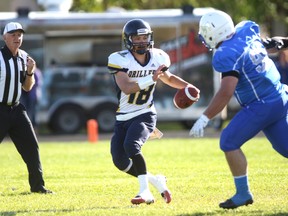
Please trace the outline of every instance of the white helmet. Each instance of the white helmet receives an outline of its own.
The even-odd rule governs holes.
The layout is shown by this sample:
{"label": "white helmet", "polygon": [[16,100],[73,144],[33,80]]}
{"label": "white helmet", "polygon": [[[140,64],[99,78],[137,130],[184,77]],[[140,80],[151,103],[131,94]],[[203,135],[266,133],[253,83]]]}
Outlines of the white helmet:
{"label": "white helmet", "polygon": [[205,14],[201,17],[199,25],[199,36],[200,38],[207,48],[212,49],[216,47],[218,43],[226,40],[230,39],[235,32],[235,29],[234,24],[230,16],[224,12],[216,10],[215,11]]}

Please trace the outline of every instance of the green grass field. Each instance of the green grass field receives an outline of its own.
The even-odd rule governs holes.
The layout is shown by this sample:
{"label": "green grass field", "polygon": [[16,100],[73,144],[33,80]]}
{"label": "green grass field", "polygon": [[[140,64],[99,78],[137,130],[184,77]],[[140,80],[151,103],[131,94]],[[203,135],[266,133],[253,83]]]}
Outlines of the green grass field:
{"label": "green grass field", "polygon": [[40,146],[40,150],[46,184],[47,188],[57,192],[53,195],[30,194],[29,190],[26,167],[13,145],[7,141],[0,145],[0,215],[73,215],[77,216],[112,215],[182,215],[186,216],[223,215],[273,215],[280,216],[288,215],[288,165],[287,160],[276,153],[271,147],[268,141],[263,138],[255,138],[247,143],[243,148],[249,162],[249,172],[250,186],[254,195],[254,204],[247,207],[241,207],[235,210],[223,210],[218,207],[218,203],[228,198],[234,194],[234,184],[223,154],[218,147],[218,139],[214,138],[192,139],[170,139],[152,140],[146,143],[143,149],[149,171],[155,174],[161,173],[167,176],[169,188],[173,195],[173,201],[169,204],[164,203],[157,191],[151,187],[153,193],[156,200],[155,204],[134,206],[130,205],[130,199],[134,197],[138,191],[138,180],[118,171],[112,163],[109,151],[109,141],[100,141],[96,144],[91,144],[87,142],[42,142]]}

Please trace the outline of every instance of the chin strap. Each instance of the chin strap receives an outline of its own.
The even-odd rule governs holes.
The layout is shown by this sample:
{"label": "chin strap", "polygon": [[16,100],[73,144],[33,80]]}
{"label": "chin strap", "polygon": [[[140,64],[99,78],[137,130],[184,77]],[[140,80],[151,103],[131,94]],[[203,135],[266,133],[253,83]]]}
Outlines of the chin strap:
{"label": "chin strap", "polygon": [[138,53],[136,54],[142,55],[146,54],[148,52],[148,48],[144,48],[142,49],[133,49],[133,52]]}

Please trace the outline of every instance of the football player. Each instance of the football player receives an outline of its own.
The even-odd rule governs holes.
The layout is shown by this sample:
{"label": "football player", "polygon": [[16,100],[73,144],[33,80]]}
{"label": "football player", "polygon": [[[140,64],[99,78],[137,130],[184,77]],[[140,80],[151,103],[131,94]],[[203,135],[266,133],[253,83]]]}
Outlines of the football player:
{"label": "football player", "polygon": [[190,134],[196,137],[202,137],[204,133],[204,129],[210,119],[217,115],[228,103],[232,96],[234,94],[242,108],[232,119],[226,128],[222,131],[220,139],[220,148],[224,153],[234,179],[236,189],[236,193],[230,198],[218,205],[222,208],[231,209],[253,203],[253,196],[249,188],[247,172],[247,161],[245,156],[241,149],[242,145],[262,131],[270,142],[275,150],[281,155],[288,158],[288,112],[288,99],[287,86],[280,82],[280,76],[274,63],[269,57],[265,48],[280,49],[287,47],[287,42],[283,41],[283,46],[274,38],[269,42],[262,41],[258,24],[252,21],[243,21],[235,26],[230,16],[224,12],[215,10],[202,16],[199,25],[199,34],[202,41],[210,50],[214,50],[212,62],[214,69],[222,74],[221,86],[204,112],[191,129]]}
{"label": "football player", "polygon": [[170,60],[169,56],[161,49],[154,48],[153,33],[149,24],[145,21],[141,19],[132,19],[124,25],[122,35],[124,44],[126,48],[125,50],[113,53],[108,57],[108,67],[110,72],[114,77],[116,82],[117,94],[119,101],[119,106],[116,115],[116,120],[114,132],[111,142],[111,152],[114,165],[121,171],[138,178],[140,186],[138,194],[131,200],[132,204],[138,204],[145,203],[149,204],[154,202],[154,198],[149,189],[149,182],[160,192],[166,203],[170,203],[171,199],[171,193],[168,189],[166,183],[166,177],[162,175],[153,175],[147,171],[146,163],[143,155],[141,149],[144,144],[155,129],[156,121],[157,117],[153,99],[153,95],[156,83],[159,80],[172,87],[178,89],[184,88],[189,85],[194,86],[179,77],[169,72]]}

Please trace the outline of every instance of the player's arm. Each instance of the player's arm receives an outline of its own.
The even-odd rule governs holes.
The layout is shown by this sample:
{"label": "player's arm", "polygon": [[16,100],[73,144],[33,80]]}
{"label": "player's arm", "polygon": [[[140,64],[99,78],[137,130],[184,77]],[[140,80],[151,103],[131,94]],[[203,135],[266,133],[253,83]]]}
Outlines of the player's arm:
{"label": "player's arm", "polygon": [[116,82],[121,91],[127,95],[134,93],[135,93],[140,90],[139,86],[134,80],[130,79],[127,73],[128,69],[129,61],[130,61],[127,57],[125,53],[117,52],[111,54],[108,58],[108,68],[110,73],[114,75],[115,79]]}
{"label": "player's arm", "polygon": [[203,137],[204,135],[204,129],[207,125],[210,119],[214,117],[223,110],[224,107],[226,106],[233,95],[237,84],[238,82],[238,78],[239,74],[235,71],[230,71],[232,72],[227,72],[222,74],[222,79],[221,83],[220,88],[214,96],[205,111],[195,123],[191,129],[189,133],[190,137],[192,135],[195,137]]}
{"label": "player's arm", "polygon": [[212,99],[211,101],[206,109],[203,114],[207,116],[209,118],[207,119],[212,119],[214,117],[224,109],[224,108],[229,102],[235,91],[236,86],[238,82],[237,72],[227,72],[229,73],[225,73],[222,79],[221,83],[220,88]]}
{"label": "player's arm", "polygon": [[128,95],[129,94],[135,93],[141,90],[145,89],[150,86],[155,84],[155,82],[160,78],[158,77],[163,76],[163,72],[161,70],[163,66],[162,66],[158,68],[158,69],[153,75],[149,75],[140,79],[136,82],[135,80],[131,80],[126,72],[120,71],[119,71],[113,75],[115,75],[115,79],[117,84],[121,90],[123,92]]}
{"label": "player's arm", "polygon": [[130,94],[135,93],[141,90],[145,89],[150,86],[154,84],[159,79],[164,76],[165,72],[162,70],[166,67],[165,65],[161,65],[155,72],[153,75],[149,75],[143,78],[138,80],[137,82],[133,80],[130,80],[130,79],[127,74],[120,71],[115,74],[115,76],[116,82],[120,89],[126,94]]}
{"label": "player's arm", "polygon": [[35,83],[34,73],[36,66],[36,62],[29,56],[27,56],[27,61],[26,66],[27,64],[27,70],[24,82],[22,86],[22,88],[26,91],[30,91],[34,85]]}
{"label": "player's arm", "polygon": [[170,64],[171,64],[169,55],[165,52],[163,50],[157,49],[158,53],[159,51],[158,55],[155,55],[155,56],[160,64],[162,64],[162,66],[160,66],[156,72],[157,73],[159,69],[163,72],[163,75],[159,76],[159,79],[166,84],[174,88],[179,89],[185,88],[188,85],[200,90],[194,86],[190,83],[187,82],[181,78],[173,74],[169,71],[169,68]]}
{"label": "player's arm", "polygon": [[170,70],[165,70],[167,71],[163,72],[163,76],[159,77],[160,80],[166,84],[174,88],[179,89],[185,88],[187,86],[191,86],[195,88],[200,92],[200,90],[196,87],[190,83],[187,82],[178,76],[175,75],[170,72],[168,71]]}
{"label": "player's arm", "polygon": [[121,90],[121,91],[127,95],[138,92],[140,89],[139,85],[134,81],[130,79],[127,73],[120,71],[118,71],[118,72],[114,74],[116,82],[118,86]]}

